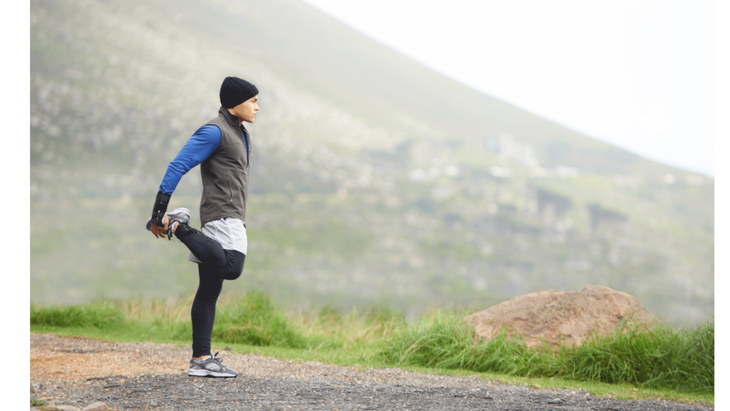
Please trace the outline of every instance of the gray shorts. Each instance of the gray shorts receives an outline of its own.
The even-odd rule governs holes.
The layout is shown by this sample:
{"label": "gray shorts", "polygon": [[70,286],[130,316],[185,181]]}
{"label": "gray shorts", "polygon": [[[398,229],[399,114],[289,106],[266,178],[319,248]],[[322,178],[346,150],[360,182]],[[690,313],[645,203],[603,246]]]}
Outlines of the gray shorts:
{"label": "gray shorts", "polygon": [[[224,218],[226,219],[215,220],[208,223],[203,226],[201,231],[205,235],[216,240],[220,243],[224,250],[233,250],[238,251],[246,255],[247,253],[247,234],[242,220],[233,218]],[[202,263],[190,252],[188,260],[197,263]]]}

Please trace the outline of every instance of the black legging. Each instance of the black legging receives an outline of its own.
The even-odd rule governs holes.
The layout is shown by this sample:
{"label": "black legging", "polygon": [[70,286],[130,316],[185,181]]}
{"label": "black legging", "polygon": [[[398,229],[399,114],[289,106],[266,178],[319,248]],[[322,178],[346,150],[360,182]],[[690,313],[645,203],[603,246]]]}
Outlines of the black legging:
{"label": "black legging", "polygon": [[191,313],[193,336],[193,357],[212,355],[210,346],[215,314],[217,299],[222,289],[223,280],[235,280],[242,274],[246,254],[233,250],[224,250],[218,241],[207,236],[200,231],[182,223],[176,230],[175,235],[202,263],[199,264],[199,286],[192,306]]}

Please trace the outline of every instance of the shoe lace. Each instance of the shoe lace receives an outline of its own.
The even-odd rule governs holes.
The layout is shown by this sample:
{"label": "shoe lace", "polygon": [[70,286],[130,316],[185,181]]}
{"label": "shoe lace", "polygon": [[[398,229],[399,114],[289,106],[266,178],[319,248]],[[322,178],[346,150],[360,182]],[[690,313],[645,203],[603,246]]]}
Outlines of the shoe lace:
{"label": "shoe lace", "polygon": [[215,360],[222,363],[222,358],[218,357],[218,356],[220,352],[221,351],[218,351],[214,354],[213,359]]}
{"label": "shoe lace", "polygon": [[167,235],[168,236],[168,240],[172,241],[171,240],[173,236],[175,228],[175,226],[179,224],[179,222],[177,221],[173,221],[169,223]]}

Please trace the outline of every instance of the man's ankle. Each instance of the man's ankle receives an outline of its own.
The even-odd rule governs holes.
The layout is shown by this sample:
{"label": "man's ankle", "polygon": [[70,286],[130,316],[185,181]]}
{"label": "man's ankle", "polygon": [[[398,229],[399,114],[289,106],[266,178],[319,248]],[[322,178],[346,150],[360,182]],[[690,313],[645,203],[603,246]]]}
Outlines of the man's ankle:
{"label": "man's ankle", "polygon": [[204,356],[197,357],[193,357],[194,360],[199,362],[204,360],[205,359],[209,357],[211,357],[211,355],[202,355]]}

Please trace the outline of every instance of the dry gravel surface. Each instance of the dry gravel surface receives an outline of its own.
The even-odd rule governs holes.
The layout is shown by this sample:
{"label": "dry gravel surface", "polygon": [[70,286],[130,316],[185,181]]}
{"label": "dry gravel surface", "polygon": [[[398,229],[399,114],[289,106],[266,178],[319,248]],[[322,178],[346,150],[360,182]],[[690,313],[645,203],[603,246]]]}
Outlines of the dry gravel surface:
{"label": "dry gravel surface", "polygon": [[367,369],[355,366],[337,366],[314,362],[288,361],[248,354],[244,355],[221,351],[223,363],[239,372],[239,377],[227,379],[190,377],[186,373],[190,357],[190,349],[169,344],[108,342],[88,339],[59,337],[46,334],[31,334],[31,398],[47,401],[48,406],[71,406],[82,409],[96,402],[104,402],[109,410],[447,410],[571,411],[584,410],[606,411],[651,410],[711,410],[715,408],[703,403],[690,404],[663,400],[642,400],[622,401],[614,399],[594,397],[583,391],[537,389],[481,380],[475,377],[459,377],[422,374],[394,369]]}

